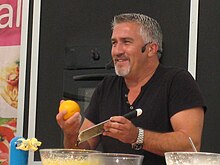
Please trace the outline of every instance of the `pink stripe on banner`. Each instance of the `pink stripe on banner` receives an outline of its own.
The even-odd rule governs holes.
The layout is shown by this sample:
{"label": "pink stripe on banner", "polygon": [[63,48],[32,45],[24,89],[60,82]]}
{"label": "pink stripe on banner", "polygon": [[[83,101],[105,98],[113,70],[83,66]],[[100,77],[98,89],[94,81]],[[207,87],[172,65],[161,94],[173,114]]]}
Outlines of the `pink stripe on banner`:
{"label": "pink stripe on banner", "polygon": [[20,45],[21,35],[21,8],[22,4],[21,1],[23,0],[0,0],[0,46],[5,46]]}

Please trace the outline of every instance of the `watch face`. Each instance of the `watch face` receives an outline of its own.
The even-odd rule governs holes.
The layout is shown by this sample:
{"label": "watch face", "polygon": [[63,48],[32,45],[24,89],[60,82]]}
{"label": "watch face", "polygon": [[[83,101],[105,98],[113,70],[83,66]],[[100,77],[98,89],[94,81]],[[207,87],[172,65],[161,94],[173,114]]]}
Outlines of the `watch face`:
{"label": "watch face", "polygon": [[143,144],[136,143],[132,145],[132,148],[136,150],[141,150],[143,146]]}

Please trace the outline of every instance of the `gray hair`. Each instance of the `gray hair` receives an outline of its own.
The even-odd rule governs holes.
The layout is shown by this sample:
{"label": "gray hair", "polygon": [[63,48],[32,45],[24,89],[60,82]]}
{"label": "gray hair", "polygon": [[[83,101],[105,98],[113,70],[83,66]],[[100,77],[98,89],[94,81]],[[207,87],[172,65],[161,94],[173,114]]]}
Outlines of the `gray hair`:
{"label": "gray hair", "polygon": [[140,29],[140,33],[144,40],[145,44],[150,42],[154,42],[158,44],[159,49],[158,54],[159,58],[160,58],[162,50],[162,31],[160,26],[158,22],[154,19],[148,16],[142,14],[132,13],[124,13],[126,14],[115,15],[112,23],[112,29],[113,29],[115,25],[120,23],[127,22],[132,22],[137,23],[141,26]]}

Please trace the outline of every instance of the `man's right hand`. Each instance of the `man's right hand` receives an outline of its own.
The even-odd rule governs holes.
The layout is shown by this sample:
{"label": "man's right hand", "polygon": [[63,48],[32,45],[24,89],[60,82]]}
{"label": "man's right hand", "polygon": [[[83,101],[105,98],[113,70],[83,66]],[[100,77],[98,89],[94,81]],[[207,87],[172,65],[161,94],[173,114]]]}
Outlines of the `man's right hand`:
{"label": "man's right hand", "polygon": [[79,132],[80,126],[81,126],[81,122],[82,118],[79,112],[77,112],[72,116],[69,119],[65,120],[64,121],[64,116],[67,112],[65,110],[60,112],[59,112],[56,117],[57,122],[60,127],[63,131],[64,135],[64,147],[67,148],[73,148],[76,143]]}
{"label": "man's right hand", "polygon": [[72,116],[68,119],[67,120],[63,120],[65,119],[63,118],[66,113],[65,109],[64,111],[61,112],[57,114],[56,119],[58,124],[62,130],[63,130],[64,134],[69,135],[73,135],[73,136],[79,133],[79,131],[81,124],[81,118],[82,118],[79,112],[77,112]]}

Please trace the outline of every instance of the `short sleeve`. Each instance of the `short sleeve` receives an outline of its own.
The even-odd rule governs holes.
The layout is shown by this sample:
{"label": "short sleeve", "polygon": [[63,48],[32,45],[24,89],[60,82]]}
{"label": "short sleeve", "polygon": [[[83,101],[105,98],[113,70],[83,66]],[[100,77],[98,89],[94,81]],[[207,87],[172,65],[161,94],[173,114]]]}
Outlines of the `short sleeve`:
{"label": "short sleeve", "polygon": [[175,76],[174,76],[170,87],[169,100],[169,109],[170,117],[174,115],[176,113],[183,110],[188,109],[195,107],[203,107],[205,111],[206,110],[206,106],[205,103],[204,98],[200,89],[196,81],[195,80],[188,71],[184,70],[180,70],[182,71],[177,72]]}

